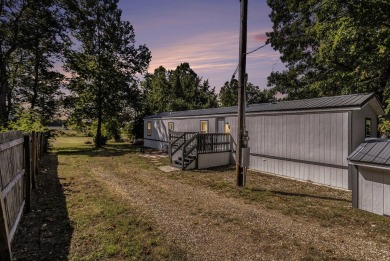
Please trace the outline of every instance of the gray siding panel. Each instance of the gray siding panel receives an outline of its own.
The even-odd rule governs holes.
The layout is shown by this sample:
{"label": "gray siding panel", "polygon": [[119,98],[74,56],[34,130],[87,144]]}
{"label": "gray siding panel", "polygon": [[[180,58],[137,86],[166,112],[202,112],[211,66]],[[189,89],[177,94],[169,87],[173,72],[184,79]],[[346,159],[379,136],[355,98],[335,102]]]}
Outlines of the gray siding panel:
{"label": "gray siding panel", "polygon": [[365,118],[369,118],[372,120],[371,133],[371,137],[377,137],[378,124],[377,120],[377,116],[368,104],[365,106],[360,110],[352,111],[352,150],[353,150],[359,146],[365,139]]}
{"label": "gray siding panel", "polygon": [[383,196],[384,198],[383,189],[383,180],[384,178],[382,173],[381,172],[380,174],[378,170],[373,171],[372,179],[372,184],[373,194],[372,198],[373,202],[373,212],[379,214],[383,215]]}
{"label": "gray siding panel", "polygon": [[359,186],[360,190],[359,197],[359,208],[368,211],[372,212],[372,181],[371,183],[372,178],[372,174],[361,170],[359,172]]}
{"label": "gray siding panel", "polygon": [[249,146],[251,147],[251,168],[257,170],[289,177],[302,180],[309,180],[318,183],[346,189],[348,189],[348,170],[329,166],[326,165],[333,165],[347,168],[348,164],[346,159],[348,155],[348,145],[345,149],[344,139],[348,144],[348,112],[334,112],[330,113],[293,114],[285,115],[260,115],[248,117],[247,126],[250,138]]}
{"label": "gray siding panel", "polygon": [[390,171],[387,171],[388,173],[384,175],[384,187],[383,191],[384,195],[384,214],[390,216],[390,173],[389,173]]}
{"label": "gray siding panel", "polygon": [[358,207],[361,209],[378,214],[383,215],[390,215],[390,169],[380,169],[376,168],[359,166],[358,169],[359,186],[358,187]]}
{"label": "gray siding panel", "polygon": [[199,169],[203,169],[213,167],[220,166],[229,165],[230,161],[230,153],[226,152],[222,153],[204,154],[202,154],[198,155],[198,167]]}

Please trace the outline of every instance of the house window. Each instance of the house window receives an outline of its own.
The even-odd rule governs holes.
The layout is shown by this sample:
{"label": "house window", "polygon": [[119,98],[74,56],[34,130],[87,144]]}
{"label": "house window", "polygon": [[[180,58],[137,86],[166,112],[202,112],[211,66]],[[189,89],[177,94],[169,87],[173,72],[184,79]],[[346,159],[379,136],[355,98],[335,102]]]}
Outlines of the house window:
{"label": "house window", "polygon": [[203,133],[208,133],[208,121],[201,121],[200,124],[200,132]]}
{"label": "house window", "polygon": [[174,131],[174,122],[168,122],[168,129],[170,132]]}
{"label": "house window", "polygon": [[365,136],[366,138],[371,137],[371,118],[366,118],[365,121]]}
{"label": "house window", "polygon": [[150,136],[151,136],[152,132],[152,126],[150,121],[148,121],[147,124],[147,135]]}

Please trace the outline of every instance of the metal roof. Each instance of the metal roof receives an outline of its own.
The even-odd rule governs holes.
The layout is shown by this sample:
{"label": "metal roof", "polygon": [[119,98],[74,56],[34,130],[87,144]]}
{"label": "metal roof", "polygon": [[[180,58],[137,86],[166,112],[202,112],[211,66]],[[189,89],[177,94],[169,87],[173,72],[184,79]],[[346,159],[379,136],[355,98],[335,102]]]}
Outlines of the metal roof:
{"label": "metal roof", "polygon": [[[331,110],[335,109],[355,107],[361,107],[374,98],[375,98],[379,105],[379,101],[375,97],[375,93],[371,93],[367,94],[356,94],[327,97],[309,99],[285,101],[274,103],[263,103],[250,105],[246,107],[246,113],[266,112],[285,111],[305,110],[322,109],[327,109]],[[200,116],[224,114],[233,114],[237,113],[237,106],[230,107],[225,107],[205,109],[170,112],[165,112],[145,117],[148,118],[164,118],[194,116]]]}
{"label": "metal roof", "polygon": [[384,139],[370,138],[372,139],[367,139],[361,144],[358,147],[347,159],[353,164],[357,164],[357,165],[361,164],[378,165],[390,167],[390,139]]}

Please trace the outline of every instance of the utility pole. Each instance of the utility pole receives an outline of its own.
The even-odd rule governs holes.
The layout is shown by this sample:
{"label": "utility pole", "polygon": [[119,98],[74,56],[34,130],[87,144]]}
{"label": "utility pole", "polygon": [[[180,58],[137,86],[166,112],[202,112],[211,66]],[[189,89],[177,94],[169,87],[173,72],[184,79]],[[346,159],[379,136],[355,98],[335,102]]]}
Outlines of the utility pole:
{"label": "utility pole", "polygon": [[236,160],[236,185],[240,187],[244,187],[245,183],[244,170],[242,162],[243,155],[242,151],[244,136],[244,124],[245,114],[244,110],[245,102],[245,85],[246,63],[247,34],[247,14],[248,0],[240,0],[241,7],[240,18],[240,30],[239,53],[239,82],[238,105],[238,126],[237,137]]}

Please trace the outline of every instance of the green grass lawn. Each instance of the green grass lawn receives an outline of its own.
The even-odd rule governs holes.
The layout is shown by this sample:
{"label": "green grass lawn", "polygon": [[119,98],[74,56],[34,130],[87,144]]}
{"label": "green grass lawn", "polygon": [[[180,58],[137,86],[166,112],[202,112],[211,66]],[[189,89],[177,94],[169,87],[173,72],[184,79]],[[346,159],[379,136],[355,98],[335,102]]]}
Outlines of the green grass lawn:
{"label": "green grass lawn", "polygon": [[182,259],[181,254],[164,243],[164,239],[147,217],[136,211],[129,202],[97,180],[93,173],[94,168],[98,168],[108,162],[116,162],[131,161],[131,157],[137,151],[127,144],[119,143],[110,143],[103,149],[95,150],[92,144],[84,144],[93,138],[83,137],[58,137],[52,144],[52,152],[58,156],[58,172],[62,184],[68,188],[66,202],[70,220],[74,230],[70,247],[69,260],[105,260],[109,259],[116,260],[157,260]]}

